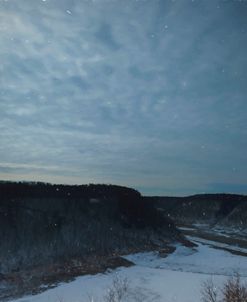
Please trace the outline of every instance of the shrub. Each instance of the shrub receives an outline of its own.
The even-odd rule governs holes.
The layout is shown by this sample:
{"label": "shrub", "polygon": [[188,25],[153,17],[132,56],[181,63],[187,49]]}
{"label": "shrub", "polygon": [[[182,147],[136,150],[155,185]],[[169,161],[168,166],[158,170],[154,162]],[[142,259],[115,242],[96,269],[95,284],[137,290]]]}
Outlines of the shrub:
{"label": "shrub", "polygon": [[212,279],[208,280],[202,284],[201,294],[202,296],[202,301],[205,302],[247,302],[247,285],[242,282],[240,278],[239,274],[235,274],[234,276],[230,278],[224,283],[222,288],[217,288],[214,283]]}
{"label": "shrub", "polygon": [[105,294],[104,301],[107,302],[120,302],[124,300],[127,296],[130,289],[128,280],[126,279],[128,278],[122,278],[117,275],[115,275],[111,285],[108,290],[106,296]]}

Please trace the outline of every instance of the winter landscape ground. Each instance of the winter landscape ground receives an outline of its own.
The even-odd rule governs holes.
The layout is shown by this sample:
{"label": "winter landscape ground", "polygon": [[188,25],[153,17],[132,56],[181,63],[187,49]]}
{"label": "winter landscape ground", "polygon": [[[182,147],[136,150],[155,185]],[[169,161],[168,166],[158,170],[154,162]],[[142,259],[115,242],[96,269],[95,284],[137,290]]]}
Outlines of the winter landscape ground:
{"label": "winter landscape ground", "polygon": [[107,294],[108,289],[110,288],[115,275],[121,278],[127,278],[129,285],[129,295],[125,301],[141,301],[194,302],[201,300],[202,283],[212,278],[215,285],[219,287],[224,283],[226,279],[233,275],[237,272],[241,276],[242,280],[247,282],[247,249],[239,247],[235,245],[219,242],[212,240],[208,241],[199,237],[188,236],[188,238],[196,244],[196,247],[186,247],[177,243],[175,252],[164,258],[161,257],[155,252],[138,253],[125,256],[128,260],[134,262],[134,266],[127,268],[120,267],[114,270],[109,270],[102,274],[91,275],[87,275],[80,277],[69,283],[61,283],[56,287],[34,296],[27,296],[23,298],[11,301],[14,302],[72,302],[97,301],[102,301]]}
{"label": "winter landscape ground", "polygon": [[[87,185],[73,186],[42,183],[26,183],[0,182],[1,195],[0,204],[0,240],[1,244],[0,255],[0,300],[6,302],[128,302],[192,302],[200,301],[203,283],[212,278],[215,286],[221,288],[227,279],[238,273],[243,282],[247,282],[247,268],[246,209],[247,201],[246,196],[229,194],[197,195],[180,198],[158,197],[144,197],[136,190],[125,187],[110,185]],[[129,285],[123,290],[124,295],[120,300],[110,297],[111,290],[116,279]]]}

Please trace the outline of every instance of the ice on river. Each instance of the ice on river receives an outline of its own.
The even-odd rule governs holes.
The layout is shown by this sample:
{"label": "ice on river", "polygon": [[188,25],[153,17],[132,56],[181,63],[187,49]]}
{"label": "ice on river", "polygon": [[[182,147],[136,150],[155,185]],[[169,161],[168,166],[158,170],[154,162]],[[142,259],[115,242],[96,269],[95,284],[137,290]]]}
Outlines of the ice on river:
{"label": "ice on river", "polygon": [[127,268],[119,268],[102,274],[82,276],[69,283],[61,284],[55,288],[46,291],[40,294],[33,296],[28,296],[12,302],[78,302],[90,301],[93,296],[93,301],[97,302],[101,302],[108,289],[111,284],[115,274],[121,277],[127,277],[132,290],[139,294],[142,301],[192,302],[200,300],[200,293],[202,282],[212,277],[216,285],[220,286],[227,277],[232,275],[237,271],[247,282],[247,259],[243,256],[234,255],[225,250],[216,249],[209,245],[198,243],[198,247],[194,248],[189,248],[178,245],[176,251],[165,258],[159,257],[157,253],[153,252],[145,253],[141,253],[125,256],[137,265]]}

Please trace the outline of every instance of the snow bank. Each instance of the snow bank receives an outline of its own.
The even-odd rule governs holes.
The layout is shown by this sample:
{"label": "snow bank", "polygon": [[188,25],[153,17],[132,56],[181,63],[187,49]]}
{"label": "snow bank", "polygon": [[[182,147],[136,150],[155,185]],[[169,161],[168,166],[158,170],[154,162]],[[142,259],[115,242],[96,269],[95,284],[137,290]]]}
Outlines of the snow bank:
{"label": "snow bank", "polygon": [[137,265],[129,268],[120,268],[103,274],[99,274],[92,276],[82,276],[71,282],[66,284],[62,284],[55,288],[47,291],[35,296],[29,296],[12,302],[77,302],[89,301],[89,297],[94,297],[94,301],[101,301],[112,281],[115,273],[122,277],[127,277],[133,290],[135,290],[142,295],[142,300],[148,301],[185,302],[200,301],[200,291],[202,282],[213,276],[214,281],[217,285],[221,285],[223,281],[237,270],[241,276],[247,279],[247,264],[246,257],[233,255],[226,251],[215,249],[199,243],[198,247],[193,249],[178,245],[174,253],[165,258],[160,258],[157,253],[140,253],[127,256],[126,258],[134,262]]}

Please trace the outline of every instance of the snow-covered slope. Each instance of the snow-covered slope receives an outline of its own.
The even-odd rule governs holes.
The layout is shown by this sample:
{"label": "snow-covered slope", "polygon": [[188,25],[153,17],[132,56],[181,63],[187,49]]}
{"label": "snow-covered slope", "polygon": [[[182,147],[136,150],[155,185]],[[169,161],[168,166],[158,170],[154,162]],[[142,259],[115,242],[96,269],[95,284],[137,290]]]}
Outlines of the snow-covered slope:
{"label": "snow-covered slope", "polygon": [[177,224],[186,224],[205,223],[209,225],[215,225],[233,228],[247,229],[247,196],[234,194],[199,194],[201,195],[196,195],[184,197],[144,197],[149,201],[156,204],[157,208],[169,217],[173,219]]}
{"label": "snow-covered slope", "polygon": [[140,253],[127,256],[126,258],[134,262],[136,265],[129,268],[122,268],[102,274],[98,274],[93,276],[83,276],[70,283],[64,284],[35,296],[26,297],[12,302],[79,302],[88,301],[89,297],[94,297],[94,301],[102,301],[104,296],[107,292],[107,288],[110,286],[115,274],[121,277],[127,277],[132,291],[136,293],[143,301],[161,301],[198,302],[200,299],[200,293],[202,282],[208,280],[212,275],[215,284],[220,286],[228,276],[233,275],[237,270],[242,277],[247,282],[247,264],[246,257],[234,255],[226,251],[213,248],[206,244],[198,243],[198,247],[194,248],[189,248],[179,245],[174,253],[165,258],[160,258],[157,253]]}

